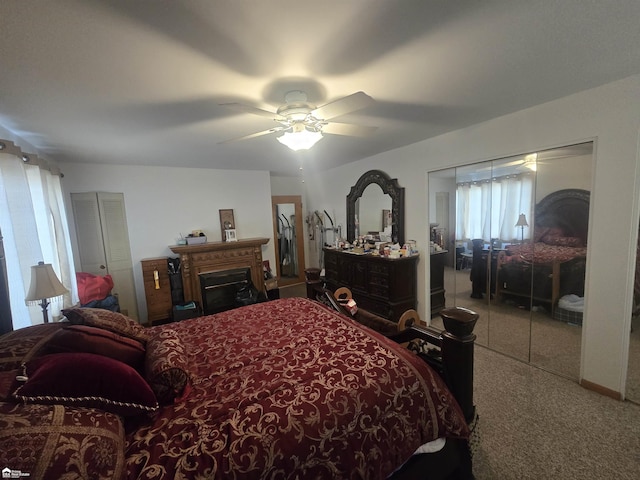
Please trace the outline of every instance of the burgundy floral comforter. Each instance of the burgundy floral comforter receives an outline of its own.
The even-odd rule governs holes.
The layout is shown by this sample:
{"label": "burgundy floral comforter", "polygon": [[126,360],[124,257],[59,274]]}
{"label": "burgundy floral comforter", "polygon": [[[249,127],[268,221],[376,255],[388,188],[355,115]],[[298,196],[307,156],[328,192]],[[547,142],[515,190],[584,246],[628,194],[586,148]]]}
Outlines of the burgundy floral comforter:
{"label": "burgundy floral comforter", "polygon": [[536,242],[534,243],[525,243],[521,245],[510,245],[507,249],[506,255],[503,258],[503,263],[518,263],[522,262],[530,264],[551,264],[556,261],[559,262],[565,262],[577,258],[586,256],[587,251],[587,247],[577,247],[561,245],[552,245],[542,242]]}
{"label": "burgundy floral comforter", "polygon": [[370,330],[316,302],[300,298],[289,298],[249,306],[219,314],[151,328],[176,330],[186,352],[190,383],[187,394],[161,409],[152,419],[126,425],[126,459],[129,479],[246,478],[384,478],[409,458],[418,446],[439,437],[467,438],[469,431],[459,407],[437,374],[412,353]]}

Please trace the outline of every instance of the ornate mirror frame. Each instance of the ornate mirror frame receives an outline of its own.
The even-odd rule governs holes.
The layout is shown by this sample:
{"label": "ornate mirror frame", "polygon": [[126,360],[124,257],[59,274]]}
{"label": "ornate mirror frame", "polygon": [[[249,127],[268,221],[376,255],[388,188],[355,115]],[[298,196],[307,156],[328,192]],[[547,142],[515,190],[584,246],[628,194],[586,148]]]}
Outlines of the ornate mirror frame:
{"label": "ornate mirror frame", "polygon": [[400,244],[404,244],[404,187],[399,186],[397,179],[391,179],[385,172],[378,170],[370,170],[362,175],[351,189],[346,199],[347,217],[347,240],[352,241],[355,239],[355,226],[356,202],[362,195],[366,187],[374,183],[380,186],[383,192],[391,197],[392,203],[391,215],[392,217],[392,239]]}

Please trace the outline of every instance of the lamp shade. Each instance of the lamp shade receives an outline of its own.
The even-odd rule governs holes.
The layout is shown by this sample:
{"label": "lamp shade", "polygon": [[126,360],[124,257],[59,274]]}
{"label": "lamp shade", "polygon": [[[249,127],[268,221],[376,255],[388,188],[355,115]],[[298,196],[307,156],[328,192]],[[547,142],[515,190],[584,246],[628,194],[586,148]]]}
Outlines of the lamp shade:
{"label": "lamp shade", "polygon": [[523,227],[527,226],[528,228],[528,225],[525,214],[523,212],[521,215],[520,213],[517,223],[516,222],[515,226]]}
{"label": "lamp shade", "polygon": [[40,262],[36,265],[31,267],[31,284],[25,302],[34,302],[57,297],[63,295],[69,291],[64,287],[56,275],[51,264],[44,264],[44,262]]}
{"label": "lamp shade", "polygon": [[[317,143],[323,136],[321,132],[310,130],[301,125],[295,125],[292,132],[286,132],[281,136],[276,138],[279,142],[285,145],[294,151],[308,149]],[[301,128],[295,128],[297,127],[303,127]]]}

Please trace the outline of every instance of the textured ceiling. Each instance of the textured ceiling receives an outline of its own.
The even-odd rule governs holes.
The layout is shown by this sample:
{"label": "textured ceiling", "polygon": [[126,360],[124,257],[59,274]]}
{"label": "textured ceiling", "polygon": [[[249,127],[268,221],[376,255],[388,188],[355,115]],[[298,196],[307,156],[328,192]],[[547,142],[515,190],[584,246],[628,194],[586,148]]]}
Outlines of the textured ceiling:
{"label": "textured ceiling", "polygon": [[[578,0],[495,1],[357,0],[302,1],[120,0],[1,0],[0,5],[0,124],[31,143],[46,157],[59,161],[268,170],[276,174],[296,174],[301,164],[306,172],[338,166],[640,72],[640,1],[601,2]],[[374,135],[363,138],[328,135],[308,152],[292,152],[270,135],[224,144],[220,142],[277,126],[271,119],[232,110],[219,104],[234,101],[275,112],[289,90],[303,90],[317,106],[362,90],[376,100],[373,105],[334,120],[378,127]]]}

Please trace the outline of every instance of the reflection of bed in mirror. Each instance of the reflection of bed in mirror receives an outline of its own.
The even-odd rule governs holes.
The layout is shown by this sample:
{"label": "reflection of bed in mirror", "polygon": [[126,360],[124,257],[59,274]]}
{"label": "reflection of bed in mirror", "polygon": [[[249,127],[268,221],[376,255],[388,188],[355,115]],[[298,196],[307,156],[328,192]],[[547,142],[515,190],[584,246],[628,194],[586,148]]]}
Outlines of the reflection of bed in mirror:
{"label": "reflection of bed in mirror", "polygon": [[533,241],[509,246],[498,254],[497,259],[495,291],[497,301],[526,299],[527,305],[533,306],[542,305],[549,308],[553,317],[560,299],[570,295],[579,298],[584,297],[584,285],[587,247],[586,249],[589,211],[589,191],[575,189],[564,189],[549,194],[536,205]]}

